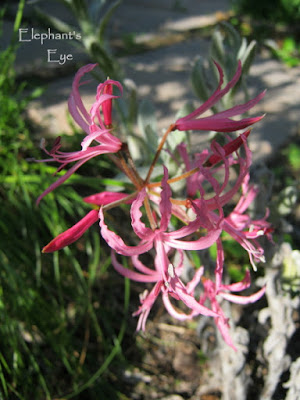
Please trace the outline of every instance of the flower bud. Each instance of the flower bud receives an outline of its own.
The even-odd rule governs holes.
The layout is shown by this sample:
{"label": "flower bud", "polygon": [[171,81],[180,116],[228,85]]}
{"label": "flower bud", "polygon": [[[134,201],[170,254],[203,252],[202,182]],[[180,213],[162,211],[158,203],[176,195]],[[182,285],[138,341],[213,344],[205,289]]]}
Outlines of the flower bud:
{"label": "flower bud", "polygon": [[[112,123],[112,99],[107,99],[109,100],[104,101],[102,105],[103,116],[106,127],[111,127]],[[112,84],[106,84],[102,93],[112,95],[113,89]]]}

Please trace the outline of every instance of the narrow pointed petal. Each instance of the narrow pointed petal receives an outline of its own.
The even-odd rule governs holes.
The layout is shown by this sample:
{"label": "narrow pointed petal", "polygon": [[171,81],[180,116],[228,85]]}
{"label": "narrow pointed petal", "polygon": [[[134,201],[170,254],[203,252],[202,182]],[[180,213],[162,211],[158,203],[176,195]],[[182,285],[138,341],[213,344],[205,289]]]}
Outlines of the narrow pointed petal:
{"label": "narrow pointed petal", "polygon": [[[230,201],[231,201],[233,197],[238,191],[244,180],[247,176],[249,172],[249,168],[251,164],[252,159],[250,150],[246,142],[246,138],[241,135],[241,139],[243,140],[244,144],[243,149],[244,147],[246,157],[243,159],[240,157],[238,157],[238,162],[240,170],[237,178],[232,188],[225,193],[220,196],[215,196],[205,201],[206,207],[210,210],[216,209],[220,206],[222,207]],[[195,202],[199,203],[196,200]]]}
{"label": "narrow pointed petal", "polygon": [[225,342],[226,343],[235,351],[237,351],[237,348],[235,347],[233,342],[230,336],[229,329],[229,325],[225,317],[221,317],[216,320],[215,320],[217,328],[218,328]]}
{"label": "narrow pointed petal", "polygon": [[188,294],[193,295],[194,291],[196,287],[199,283],[204,273],[204,267],[202,266],[195,272],[194,276],[191,281],[189,281],[186,285],[186,289]]}
{"label": "narrow pointed petal", "polygon": [[[112,125],[112,99],[119,98],[119,95],[113,95],[113,86],[117,86],[120,91],[121,95],[123,94],[123,90],[122,85],[118,82],[110,79],[98,85],[97,89],[96,102],[92,106],[90,110],[91,117],[93,122],[95,122],[95,118],[97,118],[101,129]],[[99,112],[102,108],[102,114]],[[103,114],[103,120],[101,119]]]}
{"label": "narrow pointed petal", "polygon": [[209,232],[204,236],[194,241],[185,241],[170,239],[165,238],[165,243],[172,247],[179,249],[188,250],[201,250],[209,247],[216,242],[216,241],[219,237],[223,229],[219,228],[213,230]]}
{"label": "narrow pointed petal", "polygon": [[193,310],[196,314],[200,314],[205,316],[209,316],[218,317],[219,315],[215,312],[214,311],[209,309],[201,304],[195,300],[195,298],[187,293],[186,289],[180,286],[181,285],[176,285],[176,289],[174,291],[183,302],[186,306]]}
{"label": "narrow pointed petal", "polygon": [[239,60],[237,69],[234,76],[231,81],[227,84],[225,88],[221,90],[221,87],[223,83],[223,78],[224,74],[219,64],[214,62],[218,70],[220,79],[219,83],[217,88],[213,94],[209,99],[193,112],[186,116],[176,121],[176,127],[178,127],[178,123],[180,124],[185,121],[196,118],[197,117],[209,109],[215,104],[227,93],[228,93],[231,88],[235,86],[239,79],[242,71],[241,67],[241,63]]}
{"label": "narrow pointed petal", "polygon": [[264,286],[257,292],[249,296],[241,296],[223,292],[219,293],[220,296],[225,299],[231,302],[239,304],[248,304],[253,303],[259,300],[265,293],[266,287]]}
{"label": "narrow pointed petal", "polygon": [[81,143],[82,150],[84,151],[88,149],[91,144],[94,140],[98,142],[98,143],[102,143],[106,145],[111,147],[111,152],[113,153],[118,151],[121,147],[122,143],[119,139],[114,136],[110,134],[108,130],[103,130],[97,129],[90,133],[85,137]]}
{"label": "narrow pointed petal", "polygon": [[184,321],[190,319],[194,317],[194,315],[193,310],[190,314],[186,314],[182,312],[177,311],[171,302],[169,297],[169,293],[168,292],[164,292],[162,296],[162,297],[164,304],[165,307],[169,314],[174,318],[180,321]]}
{"label": "narrow pointed petal", "polygon": [[138,256],[132,256],[132,261],[133,265],[136,269],[144,274],[153,275],[157,275],[157,271],[149,268],[142,263],[138,258]]}
{"label": "narrow pointed petal", "polygon": [[228,118],[215,118],[215,115],[210,117],[202,118],[186,121],[177,125],[177,129],[182,131],[189,130],[200,130],[220,132],[232,132],[246,128],[251,125],[261,120],[265,116],[253,117],[245,118],[238,121],[232,120]]}
{"label": "narrow pointed petal", "polygon": [[222,241],[219,236],[216,242],[217,246],[217,255],[215,273],[215,290],[218,290],[219,287],[221,287],[222,277],[223,277],[224,257],[224,253],[222,243]]}
{"label": "narrow pointed petal", "polygon": [[44,197],[55,189],[68,179],[79,167],[87,161],[88,160],[84,159],[76,163],[67,173],[62,176],[56,181],[49,186],[38,198],[36,202],[37,206],[39,203],[42,199]]}
{"label": "narrow pointed petal", "polygon": [[134,316],[140,316],[138,321],[137,330],[137,331],[141,330],[145,331],[146,323],[149,314],[153,305],[159,294],[163,283],[164,282],[160,281],[155,284],[155,285],[151,291],[147,296],[147,297],[142,300],[141,301],[142,304],[137,311],[132,314]]}
{"label": "narrow pointed petal", "polygon": [[83,75],[89,72],[95,68],[98,64],[89,64],[79,69],[80,70],[76,74],[72,86],[72,91],[69,100],[68,104],[70,113],[77,124],[87,133],[89,133],[88,127],[91,122],[91,118],[83,104],[79,91],[79,86],[85,83],[80,83],[80,79],[81,79]]}
{"label": "narrow pointed petal", "polygon": [[[57,161],[63,164],[58,168],[57,172],[63,168],[69,163],[76,161],[79,161],[74,165],[62,176],[55,182],[48,187],[38,198],[36,203],[39,204],[42,198],[49,193],[59,186],[64,182],[81,166],[90,159],[95,157],[99,155],[114,152],[119,150],[114,147],[105,145],[100,145],[86,149],[88,150],[68,153],[63,153],[61,152],[57,155],[53,155],[53,159],[49,160],[49,161]],[[48,161],[48,160],[41,160],[44,161]],[[121,141],[120,146],[121,148]]]}
{"label": "narrow pointed petal", "polygon": [[[75,97],[71,94],[68,101],[68,108],[71,115],[74,120],[86,134],[89,134],[89,126],[91,122],[91,119],[89,115],[84,119],[79,111],[78,111],[76,102]],[[82,107],[84,107],[83,104]]]}
{"label": "narrow pointed petal", "polygon": [[182,227],[177,230],[165,233],[163,233],[164,238],[166,241],[170,240],[174,240],[182,238],[194,233],[201,227],[203,227],[203,222],[200,218],[196,218],[196,219],[188,223],[188,225]]}
{"label": "narrow pointed petal", "polygon": [[158,236],[154,242],[156,252],[155,261],[155,266],[156,270],[160,273],[161,278],[164,282],[168,281],[169,274],[168,269],[170,263],[168,258],[167,255],[166,249],[163,241],[162,241],[160,236]]}
{"label": "narrow pointed petal", "polygon": [[181,131],[190,130],[200,130],[222,132],[231,132],[243,129],[259,121],[264,116],[258,117],[241,119],[240,121],[236,121],[229,118],[234,116],[243,114],[252,108],[262,99],[266,92],[261,93],[253,99],[243,104],[235,106],[227,110],[220,112],[208,117],[197,118],[202,114],[209,109],[229,91],[239,80],[241,73],[241,64],[239,61],[237,70],[232,80],[227,84],[225,88],[221,90],[221,86],[223,82],[223,73],[221,67],[216,63],[215,63],[218,69],[220,77],[220,81],[218,87],[211,97],[203,104],[193,112],[186,116],[177,120],[175,123],[175,128]]}
{"label": "narrow pointed petal", "polygon": [[192,201],[192,206],[194,211],[196,215],[196,219],[188,223],[187,225],[180,228],[178,230],[162,234],[166,240],[172,239],[179,239],[187,236],[196,232],[200,228],[204,228],[210,230],[215,229],[214,223],[210,220],[208,210],[205,203],[205,200],[199,198],[199,205]]}
{"label": "narrow pointed petal", "polygon": [[227,285],[222,285],[219,287],[221,291],[226,290],[236,292],[244,290],[248,288],[250,288],[249,287],[251,283],[251,278],[249,270],[247,270],[245,276],[242,281],[234,283]]}
{"label": "narrow pointed petal", "polygon": [[245,113],[255,106],[265,95],[266,94],[266,90],[262,92],[254,98],[245,103],[238,105],[235,106],[227,110],[225,110],[214,115],[217,118],[230,117],[238,115],[241,115]]}
{"label": "narrow pointed petal", "polygon": [[247,187],[247,192],[244,194],[242,196],[235,207],[233,213],[236,217],[236,215],[240,215],[240,216],[245,212],[255,199],[257,196],[260,188],[253,186],[250,187]]}
{"label": "narrow pointed petal", "polygon": [[[112,97],[104,102],[103,101],[102,107],[104,122],[105,126],[110,126],[112,123],[112,98],[116,98],[121,96],[114,96],[113,93],[113,87],[114,85],[118,87],[122,96],[123,90],[122,86],[119,82],[111,80],[108,80],[103,83],[103,87],[100,89],[100,93],[103,92],[103,94],[108,94]],[[97,92],[97,100],[99,95]]]}
{"label": "narrow pointed petal", "polygon": [[160,276],[158,273],[154,274],[150,274],[150,275],[138,273],[122,266],[117,260],[115,255],[113,251],[111,254],[112,264],[116,271],[122,275],[132,280],[139,282],[156,282],[159,280]]}
{"label": "narrow pointed petal", "polygon": [[[91,195],[87,197],[83,198],[83,201],[87,203],[96,205],[100,206],[109,204],[119,200],[124,199],[129,196],[129,195],[125,193],[104,191],[104,192],[99,193]],[[132,202],[132,200],[129,200],[125,202],[127,203],[127,204]]]}
{"label": "narrow pointed petal", "polygon": [[66,231],[62,233],[55,238],[47,245],[43,248],[42,253],[48,253],[56,251],[68,246],[78,240],[85,232],[92,225],[99,219],[98,214],[98,210],[91,210],[88,214],[73,226]]}

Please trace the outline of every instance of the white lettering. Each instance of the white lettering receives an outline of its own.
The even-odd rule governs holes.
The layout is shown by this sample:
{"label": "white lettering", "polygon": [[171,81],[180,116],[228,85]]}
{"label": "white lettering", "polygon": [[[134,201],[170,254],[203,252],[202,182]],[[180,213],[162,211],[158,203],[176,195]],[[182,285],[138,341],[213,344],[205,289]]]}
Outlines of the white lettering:
{"label": "white lettering", "polygon": [[44,40],[48,39],[48,37],[47,33],[42,33],[40,36],[41,41],[41,45],[45,44],[44,43]]}
{"label": "white lettering", "polygon": [[52,59],[51,54],[55,54],[57,53],[57,49],[48,49],[47,52],[48,56],[47,61],[50,62],[59,62],[59,60],[55,59],[57,60]]}
{"label": "white lettering", "polygon": [[[67,62],[65,61],[69,61],[73,60],[73,55],[71,54],[61,54],[57,55],[60,57],[54,57],[57,53],[57,49],[48,49],[47,52],[48,56],[47,61],[50,62],[56,62],[60,64],[58,65],[63,65]],[[53,58],[52,56],[53,55]]]}
{"label": "white lettering", "polygon": [[28,32],[28,28],[19,28],[19,42],[22,42],[31,41],[31,39],[23,39],[22,36],[23,38],[23,33],[27,33]]}
{"label": "white lettering", "polygon": [[41,36],[41,34],[37,32],[35,34],[34,29],[35,28],[32,28],[31,33],[31,35],[32,39],[37,40],[39,40]]}

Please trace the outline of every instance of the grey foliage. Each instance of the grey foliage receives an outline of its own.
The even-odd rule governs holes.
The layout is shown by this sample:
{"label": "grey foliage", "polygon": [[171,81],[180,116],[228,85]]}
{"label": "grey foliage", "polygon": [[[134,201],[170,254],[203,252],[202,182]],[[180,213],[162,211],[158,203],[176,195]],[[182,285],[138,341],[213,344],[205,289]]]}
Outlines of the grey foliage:
{"label": "grey foliage", "polygon": [[259,315],[259,319],[261,323],[265,323],[269,319],[271,324],[271,328],[263,346],[263,354],[268,366],[264,382],[264,388],[260,400],[266,400],[271,399],[283,373],[288,370],[291,364],[291,359],[287,352],[287,346],[290,339],[294,333],[296,328],[293,318],[293,313],[299,306],[299,297],[292,298],[290,294],[283,289],[282,270],[283,264],[285,259],[291,250],[290,246],[284,243],[275,254],[266,270],[265,279],[267,283],[266,290],[266,295],[268,303],[268,307],[262,310]]}

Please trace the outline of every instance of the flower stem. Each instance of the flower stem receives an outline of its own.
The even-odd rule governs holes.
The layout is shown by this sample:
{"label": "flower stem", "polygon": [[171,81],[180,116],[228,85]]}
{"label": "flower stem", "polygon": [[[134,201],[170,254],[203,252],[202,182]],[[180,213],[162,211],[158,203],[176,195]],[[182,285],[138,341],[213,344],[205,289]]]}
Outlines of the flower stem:
{"label": "flower stem", "polygon": [[140,176],[137,170],[129,150],[127,143],[123,143],[122,149],[124,152],[127,159],[128,164],[135,176],[140,185],[139,189],[141,189],[143,186],[144,188],[144,182],[142,178]]}
{"label": "flower stem", "polygon": [[152,212],[148,196],[146,196],[144,200],[145,212],[146,210],[147,217],[149,221],[151,229],[154,231],[156,228],[157,230],[157,225],[152,214]]}
{"label": "flower stem", "polygon": [[127,201],[131,200],[135,198],[138,192],[136,191],[133,193],[132,193],[125,197],[119,200],[117,200],[108,204],[107,204],[102,207],[103,211],[106,211],[113,208],[118,206],[126,202]]}
{"label": "flower stem", "polygon": [[131,166],[128,165],[121,151],[120,150],[117,154],[118,157],[119,165],[123,171],[131,181],[138,190],[140,190],[142,189],[144,185],[142,180],[135,169],[132,169]]}
{"label": "flower stem", "polygon": [[[199,167],[197,167],[181,175],[167,180],[168,185],[169,184],[177,182],[183,179],[185,179],[193,175],[194,173],[199,172]],[[147,184],[148,189],[149,188],[152,188],[161,186],[161,181],[159,182],[155,182]]]}
{"label": "flower stem", "polygon": [[148,184],[150,178],[161,151],[163,147],[170,132],[173,132],[171,131],[175,130],[176,126],[175,124],[171,124],[168,129],[164,134],[160,142],[153,160],[150,166],[147,176],[145,180],[145,184]]}

